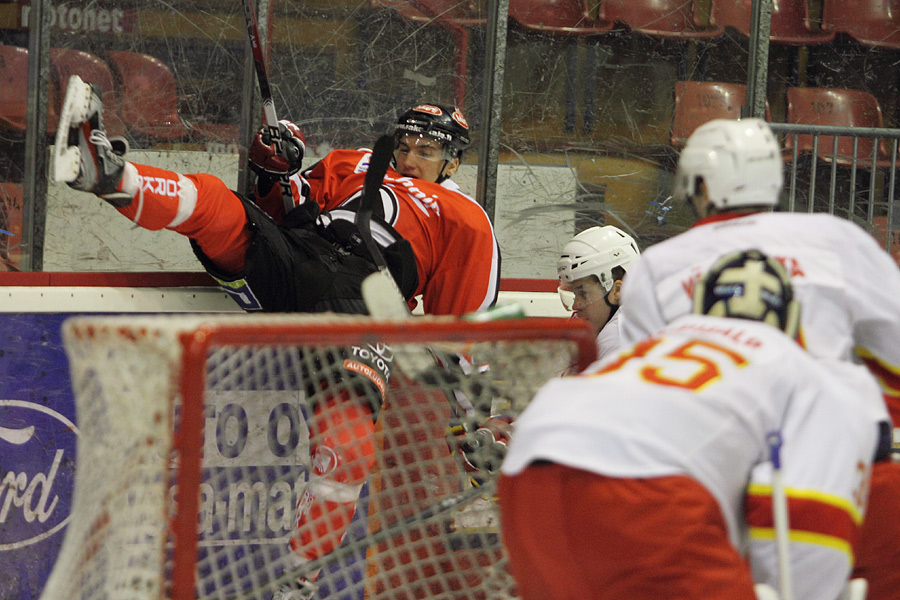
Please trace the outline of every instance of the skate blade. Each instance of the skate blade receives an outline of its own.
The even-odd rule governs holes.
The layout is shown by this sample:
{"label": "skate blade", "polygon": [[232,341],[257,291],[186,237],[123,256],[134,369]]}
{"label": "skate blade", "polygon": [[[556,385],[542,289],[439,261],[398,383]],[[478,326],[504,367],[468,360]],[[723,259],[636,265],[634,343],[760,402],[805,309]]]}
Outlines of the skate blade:
{"label": "skate blade", "polygon": [[53,178],[55,182],[64,183],[75,181],[80,171],[80,150],[78,146],[69,146],[68,141],[70,130],[72,123],[84,123],[90,103],[91,89],[78,75],[72,75],[68,83],[55,139]]}

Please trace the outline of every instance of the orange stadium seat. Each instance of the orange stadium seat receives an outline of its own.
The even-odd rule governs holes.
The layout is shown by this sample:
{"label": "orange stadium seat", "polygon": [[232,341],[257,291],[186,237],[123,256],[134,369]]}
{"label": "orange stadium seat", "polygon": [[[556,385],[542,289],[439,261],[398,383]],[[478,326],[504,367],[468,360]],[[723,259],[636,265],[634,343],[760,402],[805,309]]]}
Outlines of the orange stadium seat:
{"label": "orange stadium seat", "polygon": [[824,0],[823,9],[823,23],[838,32],[847,33],[857,41],[865,45],[892,48],[900,48],[900,3],[895,0]]}
{"label": "orange stadium seat", "polygon": [[[9,131],[16,131],[22,133],[26,130],[28,76],[28,48],[5,45],[0,45],[0,127]],[[58,111],[55,105],[57,94],[51,82],[47,112],[47,131],[49,135],[55,132],[59,120]]]}
{"label": "orange stadium seat", "polygon": [[537,31],[545,31],[562,34],[583,35],[592,35],[611,30],[614,24],[607,21],[595,20],[590,17],[589,8],[584,0],[509,0],[509,16],[517,23],[525,28]]}
{"label": "orange stadium seat", "polygon": [[109,63],[118,75],[121,86],[121,107],[120,116],[129,125],[131,133],[159,140],[175,140],[183,138],[190,132],[178,114],[177,86],[175,78],[168,66],[157,58],[141,53],[126,51],[108,51]]}
{"label": "orange stadium seat", "polygon": [[683,147],[687,139],[696,128],[711,120],[720,118],[731,119],[739,119],[746,97],[746,86],[742,84],[714,82],[678,81],[675,85],[675,105],[671,136],[672,146]]}
{"label": "orange stadium seat", "polygon": [[[770,41],[776,43],[806,45],[830,42],[835,36],[832,30],[819,28],[811,24],[807,0],[780,0],[772,4],[770,31]],[[752,7],[752,0],[713,0],[711,20],[721,27],[732,27],[744,36],[749,38]]]}
{"label": "orange stadium seat", "polygon": [[723,27],[710,23],[703,23],[699,17],[700,10],[695,0],[601,0],[598,18],[604,21],[617,21],[625,24],[633,31],[656,37],[669,39],[708,40],[723,34]]}
{"label": "orange stadium seat", "polygon": [[[883,124],[882,112],[878,100],[868,92],[846,89],[818,88],[788,88],[787,93],[787,123],[793,123],[827,126],[882,128]],[[857,151],[855,155],[860,167],[870,166],[874,147],[874,139],[859,137],[857,144]],[[854,138],[839,135],[836,162],[840,164],[852,164]],[[834,136],[819,136],[817,155],[824,160],[833,160]],[[813,153],[813,135],[798,135],[797,140],[797,152]],[[877,161],[879,166],[889,165],[889,154],[884,140],[879,140]],[[788,135],[785,141],[787,150],[793,151],[793,136]]]}
{"label": "orange stadium seat", "polygon": [[[120,101],[111,70],[107,64],[97,56],[81,50],[58,48],[50,48],[51,68],[61,89],[64,90],[71,75],[78,75],[84,80],[98,85],[102,92],[102,99],[104,106],[103,117],[105,129],[109,135],[120,136],[125,134],[126,128],[119,115]],[[60,102],[63,94],[59,94]]]}

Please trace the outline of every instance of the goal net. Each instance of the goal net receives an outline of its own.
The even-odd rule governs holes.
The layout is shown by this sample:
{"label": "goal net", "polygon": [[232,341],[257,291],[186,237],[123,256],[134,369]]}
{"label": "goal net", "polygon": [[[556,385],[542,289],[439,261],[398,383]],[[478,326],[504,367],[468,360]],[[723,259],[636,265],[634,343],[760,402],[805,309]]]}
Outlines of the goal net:
{"label": "goal net", "polygon": [[513,598],[518,594],[504,561],[491,468],[499,462],[498,448],[474,432],[491,414],[518,415],[544,381],[571,367],[582,368],[596,355],[593,336],[583,323],[549,318],[478,322],[446,318],[421,318],[389,322],[337,315],[200,315],[196,316],[82,317],[65,322],[63,336],[69,360],[80,432],[72,513],[62,549],[41,598],[141,600],[169,598],[272,599],[304,578],[315,597],[408,599],[437,598]]}

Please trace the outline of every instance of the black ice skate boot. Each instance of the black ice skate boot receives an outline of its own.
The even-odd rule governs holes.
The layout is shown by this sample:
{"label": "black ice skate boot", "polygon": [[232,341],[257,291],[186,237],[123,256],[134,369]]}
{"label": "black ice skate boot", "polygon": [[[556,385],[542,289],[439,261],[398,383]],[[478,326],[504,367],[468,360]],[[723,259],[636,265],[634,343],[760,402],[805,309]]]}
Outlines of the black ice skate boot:
{"label": "black ice skate boot", "polygon": [[57,130],[54,153],[55,162],[54,175],[56,181],[66,183],[74,189],[93,193],[117,207],[128,206],[132,200],[131,195],[117,190],[126,162],[121,156],[127,148],[123,140],[117,140],[119,147],[115,150],[103,127],[102,114],[103,106],[97,85],[85,83],[78,75],[72,75],[69,80]]}

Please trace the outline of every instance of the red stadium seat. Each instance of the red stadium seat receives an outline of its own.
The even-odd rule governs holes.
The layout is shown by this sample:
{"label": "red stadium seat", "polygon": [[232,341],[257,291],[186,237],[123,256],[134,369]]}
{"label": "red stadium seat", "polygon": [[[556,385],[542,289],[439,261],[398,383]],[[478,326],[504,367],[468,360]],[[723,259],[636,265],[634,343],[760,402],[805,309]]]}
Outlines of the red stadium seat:
{"label": "red stadium seat", "polygon": [[[810,21],[807,0],[778,0],[772,4],[770,31],[770,41],[775,43],[805,45],[817,44],[830,42],[835,36],[832,30],[815,27]],[[750,34],[750,24],[752,8],[752,0],[713,0],[711,21],[722,27],[732,27],[747,38]]]}
{"label": "red stadium seat", "polygon": [[[28,48],[5,45],[0,45],[0,128],[23,133],[26,129],[28,74]],[[51,134],[55,132],[59,119],[56,104],[57,93],[51,83],[47,111],[47,133]]]}
{"label": "red stadium seat", "polygon": [[628,26],[631,30],[651,36],[669,39],[680,39],[707,40],[722,35],[723,27],[710,23],[703,23],[699,17],[699,10],[695,0],[601,0],[598,18],[604,21],[618,21]]}
{"label": "red stadium seat", "polygon": [[594,20],[590,17],[589,8],[583,0],[509,0],[509,15],[513,20],[524,28],[539,31],[545,31],[562,34],[581,35],[593,35],[610,30],[614,26],[611,22]]}
{"label": "red stadium seat", "polygon": [[[880,106],[876,98],[867,92],[847,89],[815,88],[788,88],[787,93],[787,122],[813,125],[830,126],[883,128],[883,119]],[[853,150],[854,138],[846,136],[839,136],[836,163],[841,164],[852,164],[854,154]],[[874,146],[873,138],[858,138],[856,155],[859,165],[863,167],[870,165]],[[833,160],[834,136],[819,136],[817,155],[824,160]],[[798,135],[797,140],[797,151],[809,153],[813,152],[813,135]],[[878,150],[878,163],[881,167],[889,163],[889,154],[884,140],[880,140]],[[785,142],[787,150],[793,151],[793,135],[788,135]]]}
{"label": "red stadium seat", "polygon": [[[120,136],[125,134],[126,128],[119,115],[120,101],[111,70],[103,60],[92,54],[80,50],[57,48],[50,49],[51,68],[61,90],[64,90],[71,75],[78,75],[84,80],[98,85],[102,92],[102,99],[104,106],[103,116],[104,126],[108,134],[112,136]],[[59,94],[60,102],[63,94]]]}
{"label": "red stadium seat", "polygon": [[174,76],[168,66],[158,59],[148,55],[129,51],[108,51],[110,64],[120,77],[122,101],[120,115],[129,126],[132,133],[159,140],[173,140],[185,138],[189,131],[178,115],[177,84]]}
{"label": "red stadium seat", "polygon": [[[574,38],[580,36],[595,36],[611,30],[615,24],[611,22],[592,19],[586,0],[509,0],[509,15],[514,23],[527,30],[570,38],[565,45],[565,56],[567,72],[565,93],[566,111],[564,130],[568,133],[574,132],[576,117],[576,95],[575,82],[581,80],[578,71],[578,56]],[[591,130],[595,119],[594,98],[595,91],[589,88],[585,93],[585,102],[583,127],[586,132]],[[593,70],[587,80],[593,81],[597,69],[592,65]]]}
{"label": "red stadium seat", "polygon": [[428,24],[436,24],[449,30],[453,36],[455,41],[454,74],[454,102],[463,109],[468,75],[469,28],[485,25],[487,19],[482,0],[370,0],[372,8],[389,8],[397,11],[405,18],[413,22]]}
{"label": "red stadium seat", "polygon": [[900,0],[824,0],[823,9],[823,23],[838,32],[847,33],[860,43],[877,47],[900,48]]}
{"label": "red stadium seat", "polygon": [[671,137],[672,146],[682,147],[696,128],[712,119],[739,119],[746,97],[746,85],[730,83],[687,81],[677,81],[675,85],[675,105]]}

